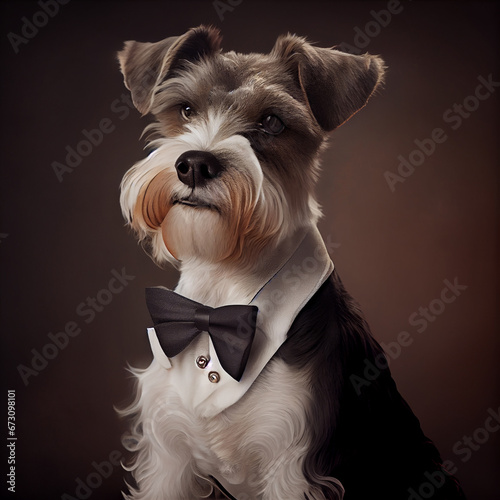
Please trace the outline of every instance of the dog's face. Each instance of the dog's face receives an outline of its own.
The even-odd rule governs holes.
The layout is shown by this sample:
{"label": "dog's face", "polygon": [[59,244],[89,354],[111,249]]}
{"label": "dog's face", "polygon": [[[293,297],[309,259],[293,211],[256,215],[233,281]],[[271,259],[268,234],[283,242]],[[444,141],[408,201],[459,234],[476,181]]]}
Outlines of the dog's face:
{"label": "dog's face", "polygon": [[169,38],[157,43],[128,42],[118,56],[126,85],[131,91],[134,104],[142,114],[152,113],[157,121],[147,129],[153,133],[153,152],[127,172],[122,183],[121,205],[125,216],[158,263],[199,259],[210,262],[251,259],[263,248],[277,244],[300,227],[315,222],[320,212],[313,193],[318,174],[319,154],[328,132],[340,125],[365,104],[381,80],[383,72],[382,60],[373,56],[355,56],[328,49],[314,47],[301,38],[292,35],[280,36],[270,54],[252,54],[222,53],[220,49],[221,38],[217,29],[200,26],[178,37]]}

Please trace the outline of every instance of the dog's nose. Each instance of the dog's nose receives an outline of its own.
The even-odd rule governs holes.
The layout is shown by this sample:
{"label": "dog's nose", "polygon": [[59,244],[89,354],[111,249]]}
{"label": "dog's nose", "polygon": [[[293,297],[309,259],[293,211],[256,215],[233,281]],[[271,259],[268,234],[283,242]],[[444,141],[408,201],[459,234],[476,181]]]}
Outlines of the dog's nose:
{"label": "dog's nose", "polygon": [[191,188],[204,186],[210,180],[220,175],[224,168],[217,158],[211,152],[191,150],[182,154],[176,161],[175,166],[179,180]]}

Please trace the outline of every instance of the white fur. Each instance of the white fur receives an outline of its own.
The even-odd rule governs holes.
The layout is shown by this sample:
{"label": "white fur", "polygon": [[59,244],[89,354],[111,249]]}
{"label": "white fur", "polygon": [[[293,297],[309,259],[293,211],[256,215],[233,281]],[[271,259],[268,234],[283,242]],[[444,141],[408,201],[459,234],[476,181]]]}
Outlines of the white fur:
{"label": "white fur", "polygon": [[[303,500],[305,492],[310,500],[323,500],[322,492],[312,490],[303,475],[302,466],[309,444],[306,413],[309,400],[308,374],[294,372],[282,361],[274,360],[267,367],[253,387],[239,402],[215,417],[206,419],[183,407],[174,388],[168,386],[164,369],[154,362],[145,371],[135,371],[139,385],[138,398],[125,414],[139,413],[127,448],[136,453],[135,463],[129,469],[134,471],[139,488],[126,498],[137,500],[181,500],[207,497],[213,488],[205,479],[211,475],[239,486],[238,500],[252,499],[273,500]],[[338,492],[341,499],[342,488],[339,483]]]}

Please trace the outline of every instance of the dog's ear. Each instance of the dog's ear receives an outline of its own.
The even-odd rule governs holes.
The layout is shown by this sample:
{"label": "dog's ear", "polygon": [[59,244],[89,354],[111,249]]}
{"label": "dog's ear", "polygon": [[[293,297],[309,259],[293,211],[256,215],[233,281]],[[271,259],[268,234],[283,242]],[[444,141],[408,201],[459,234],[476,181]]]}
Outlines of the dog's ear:
{"label": "dog's ear", "polygon": [[366,104],[367,101],[383,78],[384,70],[384,62],[378,57],[367,54],[360,56],[344,53],[334,49],[314,47],[303,38],[289,34],[279,37],[273,49],[271,54],[285,61],[294,73],[305,95],[311,110],[319,125],[326,131],[330,131],[341,125]]}
{"label": "dog's ear", "polygon": [[145,43],[134,41],[126,41],[123,50],[118,53],[118,58],[126,87],[131,91],[133,103],[144,116],[151,110],[155,91],[159,84],[173,74],[175,70],[181,68],[186,61],[195,61],[219,51],[222,38],[218,29],[212,27],[200,26],[191,29],[181,36],[171,37],[156,43]]}

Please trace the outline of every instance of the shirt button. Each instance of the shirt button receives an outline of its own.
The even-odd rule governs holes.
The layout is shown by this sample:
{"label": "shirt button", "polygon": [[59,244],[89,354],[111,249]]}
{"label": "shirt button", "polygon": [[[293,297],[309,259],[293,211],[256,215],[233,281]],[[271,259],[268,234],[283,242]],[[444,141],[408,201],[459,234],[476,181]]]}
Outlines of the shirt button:
{"label": "shirt button", "polygon": [[210,357],[208,356],[202,356],[204,355],[200,356],[196,359],[196,365],[201,369],[202,369],[206,368],[210,360]]}
{"label": "shirt button", "polygon": [[218,372],[212,371],[208,374],[208,378],[211,383],[218,383],[220,380],[220,376]]}

